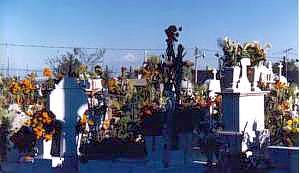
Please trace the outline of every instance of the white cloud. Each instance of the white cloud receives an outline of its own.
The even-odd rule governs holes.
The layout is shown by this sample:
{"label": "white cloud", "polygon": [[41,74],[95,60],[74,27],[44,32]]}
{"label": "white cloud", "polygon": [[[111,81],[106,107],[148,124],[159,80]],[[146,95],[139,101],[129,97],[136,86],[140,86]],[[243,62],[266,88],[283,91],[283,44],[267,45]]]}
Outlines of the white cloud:
{"label": "white cloud", "polygon": [[121,61],[123,61],[133,63],[137,61],[138,61],[138,57],[132,53],[128,53],[122,57]]}

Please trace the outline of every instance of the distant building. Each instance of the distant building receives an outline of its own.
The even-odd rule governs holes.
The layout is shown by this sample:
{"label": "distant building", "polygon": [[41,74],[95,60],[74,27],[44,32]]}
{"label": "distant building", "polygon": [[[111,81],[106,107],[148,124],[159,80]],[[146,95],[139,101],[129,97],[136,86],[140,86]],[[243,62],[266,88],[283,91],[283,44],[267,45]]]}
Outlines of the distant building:
{"label": "distant building", "polygon": [[[212,79],[213,78],[213,74],[211,70],[197,70],[197,84],[204,84],[208,79]],[[193,77],[193,81],[195,81],[195,70],[192,71]],[[217,78],[219,81],[219,71],[217,71]]]}

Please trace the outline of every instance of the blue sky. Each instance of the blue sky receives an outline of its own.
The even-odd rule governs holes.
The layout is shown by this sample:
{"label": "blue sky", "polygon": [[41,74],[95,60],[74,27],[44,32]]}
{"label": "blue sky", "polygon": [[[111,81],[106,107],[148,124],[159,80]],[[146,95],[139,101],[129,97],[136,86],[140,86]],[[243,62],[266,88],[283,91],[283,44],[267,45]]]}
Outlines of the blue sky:
{"label": "blue sky", "polygon": [[[269,42],[273,45],[269,52],[275,53],[285,48],[291,48],[297,49],[297,25],[297,11],[298,5],[296,0],[175,0],[171,1],[155,0],[92,0],[88,1],[70,0],[0,0],[0,42],[31,44],[42,44],[58,46],[91,47],[132,48],[165,48],[165,38],[164,29],[172,23],[183,27],[180,40],[185,46],[190,48],[196,46],[200,48],[218,49],[217,44],[217,39],[226,36],[239,41],[248,41],[257,40],[263,43]],[[23,48],[17,47],[0,47],[0,64],[6,64],[9,56],[11,65],[22,68],[28,66],[32,68],[43,68],[46,58],[68,50],[61,49]],[[143,51],[107,51],[104,62],[116,68],[121,64],[132,64],[137,65],[142,59]],[[207,53],[206,59],[200,62],[200,66],[215,65],[217,61],[212,54]],[[160,54],[163,52],[155,51],[148,54]],[[280,56],[280,54],[273,54],[270,56]]]}

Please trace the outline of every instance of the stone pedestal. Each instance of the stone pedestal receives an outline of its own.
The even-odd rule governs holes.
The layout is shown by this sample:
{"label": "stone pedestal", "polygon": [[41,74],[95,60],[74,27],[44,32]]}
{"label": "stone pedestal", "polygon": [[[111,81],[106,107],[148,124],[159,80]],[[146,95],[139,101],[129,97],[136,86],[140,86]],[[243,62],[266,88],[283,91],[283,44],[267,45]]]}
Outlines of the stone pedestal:
{"label": "stone pedestal", "polygon": [[[242,93],[238,92],[235,93],[231,92],[222,92],[223,98],[222,96],[223,111],[224,131],[233,132],[241,132],[248,133],[251,139],[256,136],[253,130],[253,126],[258,126],[255,128],[259,131],[264,129],[264,95],[269,92],[263,91],[259,92],[246,92]],[[245,145],[243,145],[243,150],[246,150]]]}
{"label": "stone pedestal", "polygon": [[270,171],[271,172],[284,173],[282,172],[289,173],[294,173],[299,172],[299,147],[293,147],[273,146],[269,146],[267,152],[268,150],[268,156],[272,161],[271,163],[273,167],[274,165],[274,170]]}
{"label": "stone pedestal", "polygon": [[147,155],[147,165],[152,166],[159,167],[163,167],[163,162],[164,148],[165,140],[163,136],[145,136],[145,140]]}
{"label": "stone pedestal", "polygon": [[192,162],[192,132],[188,133],[182,133],[178,135],[179,139],[179,147],[181,151],[182,149],[183,155],[183,163],[186,164],[191,164]]}

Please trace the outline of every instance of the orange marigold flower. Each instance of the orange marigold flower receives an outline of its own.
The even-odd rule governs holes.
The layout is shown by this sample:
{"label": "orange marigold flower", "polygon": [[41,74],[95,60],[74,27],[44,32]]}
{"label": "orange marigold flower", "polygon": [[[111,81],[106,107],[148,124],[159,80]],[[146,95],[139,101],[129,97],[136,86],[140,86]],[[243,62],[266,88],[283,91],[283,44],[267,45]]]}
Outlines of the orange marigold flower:
{"label": "orange marigold flower", "polygon": [[26,111],[26,115],[31,116],[33,116],[33,112],[31,111]]}
{"label": "orange marigold flower", "polygon": [[43,74],[44,77],[48,77],[48,78],[52,77],[53,74],[51,69],[47,67],[45,69],[44,67]]}
{"label": "orange marigold flower", "polygon": [[91,127],[92,126],[94,125],[94,121],[93,120],[89,120],[88,123]]}
{"label": "orange marigold flower", "polygon": [[87,115],[85,114],[83,114],[82,119],[81,117],[80,123],[83,125],[87,123]]}
{"label": "orange marigold flower", "polygon": [[20,87],[19,83],[15,82],[13,82],[11,83],[9,88],[12,93],[15,94],[16,94],[20,91],[21,87]]}
{"label": "orange marigold flower", "polygon": [[43,119],[42,122],[45,124],[51,124],[53,120],[52,119],[48,117],[48,118]]}
{"label": "orange marigold flower", "polygon": [[289,103],[286,101],[285,100],[282,104],[282,108],[285,110],[288,110],[289,108]]}
{"label": "orange marigold flower", "polygon": [[286,85],[278,80],[275,82],[275,89],[279,90],[287,87],[286,86]]}
{"label": "orange marigold flower", "polygon": [[26,126],[30,126],[31,125],[31,121],[30,120],[26,120],[28,121],[25,121],[24,125]]}
{"label": "orange marigold flower", "polygon": [[35,127],[37,128],[33,128],[34,134],[36,135],[37,139],[40,139],[43,135],[43,129],[39,127]]}
{"label": "orange marigold flower", "polygon": [[105,120],[103,123],[103,127],[105,130],[108,129],[109,125],[110,125],[110,121],[109,120]]}
{"label": "orange marigold flower", "polygon": [[221,105],[222,100],[222,96],[221,95],[217,95],[219,96],[216,96],[215,100],[214,100],[217,106]]}
{"label": "orange marigold flower", "polygon": [[43,118],[48,118],[49,116],[47,112],[43,112],[42,115]]}
{"label": "orange marigold flower", "polygon": [[44,138],[45,138],[46,141],[52,140],[52,134],[45,134]]}

